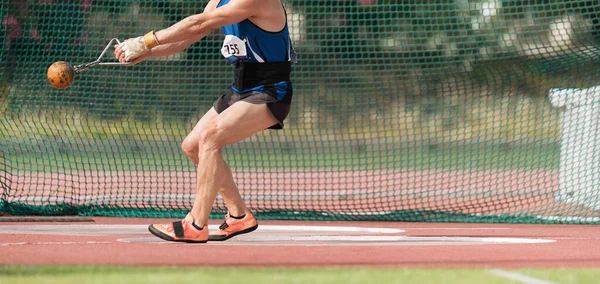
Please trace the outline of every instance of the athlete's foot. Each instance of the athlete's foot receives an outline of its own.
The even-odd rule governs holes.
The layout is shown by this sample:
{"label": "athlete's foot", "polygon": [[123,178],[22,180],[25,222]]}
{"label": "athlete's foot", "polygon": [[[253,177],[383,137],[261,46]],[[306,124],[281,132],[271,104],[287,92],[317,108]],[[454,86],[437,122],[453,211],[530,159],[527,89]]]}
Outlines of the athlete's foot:
{"label": "athlete's foot", "polygon": [[225,217],[225,221],[221,224],[218,231],[210,233],[208,239],[210,241],[224,241],[229,239],[237,235],[251,232],[257,229],[258,225],[256,220],[252,214],[248,210],[244,216],[232,216],[228,213]]}
{"label": "athlete's foot", "polygon": [[164,240],[177,242],[200,243],[206,243],[208,240],[208,225],[201,228],[194,224],[194,218],[188,213],[184,219],[168,224],[153,224],[149,226],[149,231],[154,235]]}

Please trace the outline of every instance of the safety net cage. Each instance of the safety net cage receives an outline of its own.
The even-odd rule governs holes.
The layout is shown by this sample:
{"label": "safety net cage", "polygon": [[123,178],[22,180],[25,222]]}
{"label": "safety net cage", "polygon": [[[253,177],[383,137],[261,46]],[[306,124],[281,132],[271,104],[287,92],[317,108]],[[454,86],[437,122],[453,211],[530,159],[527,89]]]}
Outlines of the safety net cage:
{"label": "safety net cage", "polygon": [[[245,202],[261,219],[548,223],[600,223],[600,91],[599,82],[600,4],[596,1],[562,0],[358,0],[338,1],[284,0],[293,47],[299,56],[291,71],[295,97],[283,130],[267,130],[222,150]],[[195,196],[196,168],[181,150],[181,143],[198,120],[232,84],[233,69],[220,53],[224,38],[220,29],[181,52],[162,58],[150,59],[133,66],[96,66],[76,75],[73,84],[64,89],[53,88],[46,79],[49,66],[59,60],[74,65],[95,61],[112,38],[123,40],[167,27],[190,15],[201,13],[208,1],[171,0],[113,1],[71,0],[12,0],[2,1],[0,113],[0,215],[68,215],[150,217],[181,217],[190,210]],[[221,215],[227,208],[218,196],[212,215]],[[114,61],[111,47],[105,61]]]}

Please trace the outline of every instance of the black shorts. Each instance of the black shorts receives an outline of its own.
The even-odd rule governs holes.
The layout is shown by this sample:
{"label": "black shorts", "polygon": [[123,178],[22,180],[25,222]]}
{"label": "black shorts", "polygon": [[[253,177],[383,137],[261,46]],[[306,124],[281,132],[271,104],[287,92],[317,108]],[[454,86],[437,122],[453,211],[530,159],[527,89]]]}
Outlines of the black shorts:
{"label": "black shorts", "polygon": [[268,128],[270,129],[282,129],[284,126],[284,120],[289,114],[291,103],[291,90],[286,93],[285,98],[281,101],[274,96],[270,95],[266,92],[252,91],[244,93],[238,93],[232,90],[218,97],[213,106],[217,113],[220,113],[225,110],[230,106],[239,101],[242,101],[254,104],[266,104],[270,112],[279,123]]}

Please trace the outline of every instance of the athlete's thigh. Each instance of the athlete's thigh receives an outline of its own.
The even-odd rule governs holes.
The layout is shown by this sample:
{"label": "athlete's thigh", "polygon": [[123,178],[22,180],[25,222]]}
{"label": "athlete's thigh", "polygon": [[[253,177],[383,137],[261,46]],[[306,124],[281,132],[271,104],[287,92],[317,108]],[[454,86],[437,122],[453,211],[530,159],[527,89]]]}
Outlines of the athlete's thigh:
{"label": "athlete's thigh", "polygon": [[200,139],[200,135],[209,124],[214,123],[215,119],[219,114],[214,110],[216,109],[212,108],[205,113],[202,117],[196,124],[193,129],[187,136],[184,141],[185,144],[194,145],[192,146],[197,147]]}
{"label": "athlete's thigh", "polygon": [[222,145],[232,144],[243,140],[253,135],[254,134],[264,130],[273,125],[278,123],[268,109],[266,104],[254,104],[243,101],[238,101],[228,108],[215,118],[215,124],[218,128],[218,137],[216,142]]}

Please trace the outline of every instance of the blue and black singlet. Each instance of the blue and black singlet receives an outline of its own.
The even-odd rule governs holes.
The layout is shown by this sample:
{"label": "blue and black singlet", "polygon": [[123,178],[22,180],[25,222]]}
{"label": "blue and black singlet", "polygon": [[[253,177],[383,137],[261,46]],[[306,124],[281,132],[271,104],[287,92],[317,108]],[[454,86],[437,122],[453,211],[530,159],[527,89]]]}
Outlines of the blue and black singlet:
{"label": "blue and black singlet", "polygon": [[[235,66],[233,92],[242,93],[254,91],[271,93],[280,101],[286,101],[287,93],[291,93],[292,88],[290,80],[291,64],[296,62],[296,55],[289,34],[287,22],[281,31],[277,32],[265,31],[249,20],[246,19],[238,23],[221,27],[225,36],[221,50],[222,55],[226,58],[227,62]],[[217,6],[217,8],[225,5],[234,0],[221,0]],[[266,89],[272,89],[267,92]]]}

